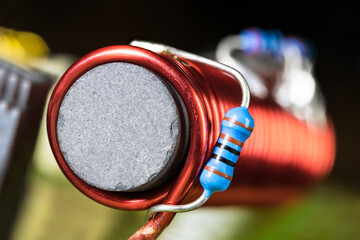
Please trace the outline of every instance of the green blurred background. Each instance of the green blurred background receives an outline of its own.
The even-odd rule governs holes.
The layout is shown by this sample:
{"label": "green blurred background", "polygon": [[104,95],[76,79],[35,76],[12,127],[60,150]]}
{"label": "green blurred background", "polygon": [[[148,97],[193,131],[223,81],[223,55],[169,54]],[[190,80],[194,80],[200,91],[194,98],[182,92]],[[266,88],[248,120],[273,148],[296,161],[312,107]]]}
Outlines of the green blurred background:
{"label": "green blurred background", "polygon": [[[233,1],[121,1],[87,1],[82,3],[73,1],[41,1],[31,2],[21,0],[5,1],[0,2],[0,26],[34,32],[42,36],[48,45],[52,54],[69,54],[71,58],[61,58],[62,72],[75,59],[97,48],[115,44],[128,44],[133,38],[161,42],[189,51],[200,53],[213,51],[220,39],[229,34],[235,34],[244,28],[251,26],[257,26],[265,29],[276,28],[287,34],[299,35],[311,40],[317,49],[315,74],[326,99],[329,112],[335,123],[337,139],[337,156],[335,165],[330,177],[295,202],[284,206],[276,206],[269,208],[253,208],[245,207],[227,208],[203,208],[193,212],[178,215],[160,239],[229,239],[264,240],[277,239],[326,240],[360,239],[360,181],[358,148],[359,144],[360,100],[358,93],[360,70],[360,49],[355,39],[359,34],[359,16],[355,7],[344,3],[312,2],[303,1],[299,2],[243,2]],[[13,240],[100,239],[126,239],[143,224],[145,212],[131,212],[115,210],[101,205],[87,198],[70,184],[61,173],[54,160],[47,141],[45,125],[43,121],[32,164],[27,180],[27,190],[12,237]]]}

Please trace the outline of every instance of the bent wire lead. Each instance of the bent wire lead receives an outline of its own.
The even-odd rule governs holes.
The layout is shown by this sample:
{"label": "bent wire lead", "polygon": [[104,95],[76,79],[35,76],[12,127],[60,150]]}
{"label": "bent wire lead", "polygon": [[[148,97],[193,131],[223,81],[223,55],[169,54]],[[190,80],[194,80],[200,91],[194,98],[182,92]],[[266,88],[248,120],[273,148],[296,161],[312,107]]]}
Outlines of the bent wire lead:
{"label": "bent wire lead", "polygon": [[250,92],[246,80],[241,73],[232,68],[217,62],[189,53],[173,48],[158,44],[137,41],[133,41],[131,45],[142,47],[155,52],[166,52],[174,55],[178,57],[201,62],[230,73],[238,80],[242,90],[242,99],[241,106],[230,109],[225,115],[221,125],[221,133],[216,143],[210,160],[204,168],[200,176],[200,182],[204,190],[201,196],[196,200],[188,204],[180,205],[173,205],[161,204],[151,207],[146,214],[146,221],[150,220],[156,212],[185,212],[193,210],[203,205],[213,193],[224,191],[229,187],[232,179],[235,166],[245,141],[250,137],[254,127],[254,121],[248,111],[250,99]]}

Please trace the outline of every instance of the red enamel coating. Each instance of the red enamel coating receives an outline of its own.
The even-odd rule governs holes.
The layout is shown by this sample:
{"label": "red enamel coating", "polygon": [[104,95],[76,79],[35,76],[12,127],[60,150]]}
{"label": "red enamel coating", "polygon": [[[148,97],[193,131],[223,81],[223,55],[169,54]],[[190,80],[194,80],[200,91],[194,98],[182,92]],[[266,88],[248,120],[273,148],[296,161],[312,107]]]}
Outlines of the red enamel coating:
{"label": "red enamel coating", "polygon": [[[202,189],[197,179],[202,166],[209,158],[220,131],[220,123],[226,111],[240,104],[242,96],[237,80],[225,73],[208,65],[183,59],[186,63],[177,60],[171,56],[164,54],[157,54],[140,48],[129,46],[113,46],[97,50],[85,56],[75,63],[61,78],[54,90],[49,103],[47,121],[50,144],[59,166],[67,177],[78,189],[91,198],[105,205],[120,209],[135,210],[146,209],[158,203],[175,203],[192,201],[201,194]],[[191,131],[189,152],[185,163],[179,174],[166,184],[155,190],[139,193],[120,193],[104,191],[91,186],[80,179],[74,174],[66,163],[59,148],[56,131],[58,114],[61,103],[67,91],[76,80],[86,72],[98,65],[116,61],[129,62],[145,67],[164,78],[174,87],[181,97],[188,112]],[[221,193],[214,194],[206,205],[229,205],[252,204],[261,205],[278,203],[289,200],[297,196],[310,186],[327,176],[333,165],[335,154],[335,138],[334,131],[330,118],[327,126],[320,127],[303,122],[288,113],[270,100],[261,100],[252,98],[249,110],[255,121],[254,132],[245,144],[234,172],[233,180],[228,190]],[[153,239],[169,224],[174,215],[170,213],[162,213],[157,215],[135,234],[131,239]]]}

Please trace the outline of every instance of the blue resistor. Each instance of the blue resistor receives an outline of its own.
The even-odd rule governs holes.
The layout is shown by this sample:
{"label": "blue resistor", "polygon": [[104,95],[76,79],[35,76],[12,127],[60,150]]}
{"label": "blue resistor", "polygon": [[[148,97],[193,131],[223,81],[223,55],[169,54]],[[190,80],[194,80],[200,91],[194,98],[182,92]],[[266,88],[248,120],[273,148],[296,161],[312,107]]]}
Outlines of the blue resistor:
{"label": "blue resistor", "polygon": [[204,189],[204,193],[208,199],[212,193],[216,192],[225,191],[229,186],[233,176],[234,168],[239,156],[244,143],[252,133],[254,125],[254,121],[246,107],[238,107],[230,109],[226,114],[221,124],[221,132],[216,144],[210,160],[206,165],[200,176],[200,181]]}
{"label": "blue resistor", "polygon": [[296,36],[284,37],[281,31],[275,29],[266,31],[259,28],[251,27],[244,30],[240,32],[239,37],[241,47],[244,52],[251,55],[262,54],[266,53],[271,54],[277,57],[282,56],[284,48],[291,45],[292,46],[298,48],[303,57],[310,59],[314,58],[314,50],[312,45],[308,41],[303,38]]}
{"label": "blue resistor", "polygon": [[263,51],[263,46],[262,42],[264,32],[259,28],[248,28],[243,30],[240,34],[240,39],[239,37],[240,43],[243,51],[249,54],[254,54],[259,53]]}
{"label": "blue resistor", "polygon": [[242,47],[243,51],[249,54],[256,54],[269,53],[278,56],[280,53],[281,45],[284,39],[282,33],[278,30],[271,30],[265,31],[259,28],[248,28],[243,30],[240,34],[240,43]]}

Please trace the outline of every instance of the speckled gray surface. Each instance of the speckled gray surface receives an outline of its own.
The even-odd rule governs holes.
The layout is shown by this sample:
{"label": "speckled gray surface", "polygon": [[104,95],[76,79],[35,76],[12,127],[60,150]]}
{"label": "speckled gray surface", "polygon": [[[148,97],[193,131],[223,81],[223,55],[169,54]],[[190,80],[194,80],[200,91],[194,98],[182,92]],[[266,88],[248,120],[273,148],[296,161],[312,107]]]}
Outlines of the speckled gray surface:
{"label": "speckled gray surface", "polygon": [[161,82],[160,78],[145,68],[133,64],[116,62],[98,66],[87,72],[76,81],[66,94],[60,108],[57,129],[59,144],[64,157],[70,167],[78,176],[89,184],[104,190],[117,191],[126,191],[135,189],[142,186],[158,176],[167,168],[170,160],[179,141],[178,133],[180,121],[175,102],[167,87]]}

